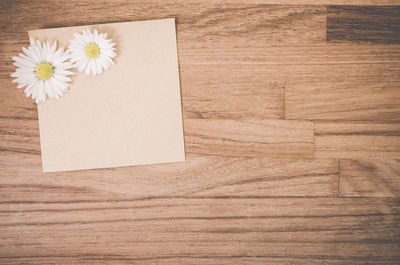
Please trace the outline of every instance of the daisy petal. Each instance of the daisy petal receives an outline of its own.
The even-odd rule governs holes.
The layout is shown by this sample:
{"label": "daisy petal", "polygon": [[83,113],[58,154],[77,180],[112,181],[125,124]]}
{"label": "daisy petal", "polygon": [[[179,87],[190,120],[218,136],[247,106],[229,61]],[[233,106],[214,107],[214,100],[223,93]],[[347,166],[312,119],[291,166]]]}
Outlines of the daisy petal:
{"label": "daisy petal", "polygon": [[53,98],[54,96],[52,89],[48,80],[46,80],[44,81],[44,85],[45,91],[46,93],[49,98]]}

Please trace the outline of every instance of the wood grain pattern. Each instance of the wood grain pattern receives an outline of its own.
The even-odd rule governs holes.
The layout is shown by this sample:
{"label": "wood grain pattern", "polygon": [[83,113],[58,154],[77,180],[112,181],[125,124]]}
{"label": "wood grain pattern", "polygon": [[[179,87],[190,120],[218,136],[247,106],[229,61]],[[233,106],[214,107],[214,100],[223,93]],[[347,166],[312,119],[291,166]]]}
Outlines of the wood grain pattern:
{"label": "wood grain pattern", "polygon": [[[0,226],[3,231],[2,236],[9,243],[1,247],[2,264],[25,263],[31,264],[70,263],[78,262],[102,264],[121,263],[153,264],[160,263],[221,264],[244,263],[251,264],[291,262],[341,264],[356,260],[360,263],[377,263],[394,264],[399,260],[398,230],[394,232],[391,227],[396,226],[399,219],[399,199],[357,198],[331,198],[247,198],[165,198],[121,201],[105,201],[58,203],[11,203],[3,204],[3,215],[25,213],[16,220],[0,217]],[[52,253],[48,253],[48,248],[52,248]],[[85,242],[84,248],[81,242]]]}
{"label": "wood grain pattern", "polygon": [[[398,0],[321,0],[315,1],[257,0],[243,1],[233,0],[184,2],[173,0],[130,1],[116,0],[15,1],[0,2],[0,138],[0,264],[398,264],[400,259],[400,160],[400,93],[400,45],[398,41]],[[37,112],[36,105],[11,83],[10,73],[15,69],[10,58],[28,44],[27,31],[31,29],[163,18],[177,17],[177,34],[187,161],[182,163],[51,173],[42,173]],[[343,4],[376,6],[336,6]]]}
{"label": "wood grain pattern", "polygon": [[23,118],[18,118],[12,117],[6,116],[8,117],[1,117],[0,120],[1,127],[0,128],[0,150],[3,152],[12,152],[21,153],[34,154],[41,155],[40,150],[39,127],[37,119]]}
{"label": "wood grain pattern", "polygon": [[285,115],[286,119],[333,120],[361,120],[398,121],[400,117],[400,96],[399,92],[400,72],[400,46],[396,45],[392,46],[364,45],[337,46],[329,47],[329,44],[323,52],[323,57],[316,55],[315,59],[310,59],[312,65],[295,73],[296,79],[291,79],[285,83]]}
{"label": "wood grain pattern", "polygon": [[384,44],[400,44],[400,7],[396,6],[379,7],[365,6],[328,6],[327,21],[327,33],[326,37],[328,42],[339,42],[343,41],[356,42],[386,43]]}
{"label": "wood grain pattern", "polygon": [[[369,65],[390,63],[394,64],[399,62],[400,58],[399,45],[395,44],[389,45],[374,44],[330,43],[319,43],[305,44],[299,43],[295,45],[283,43],[282,44],[257,42],[253,44],[234,42],[232,39],[231,43],[222,42],[205,42],[191,43],[183,42],[179,44],[179,60],[183,67],[201,67],[205,66],[212,67],[236,67],[240,70],[243,66],[252,67],[259,71],[273,70],[271,66],[276,66],[285,67],[283,72],[276,71],[272,73],[278,77],[274,80],[288,79],[294,74],[298,77],[309,78],[308,81],[316,77],[311,75],[311,71],[307,67],[316,65],[323,66],[326,64],[332,66],[340,64],[369,64]],[[224,70],[220,68],[216,69],[220,71]],[[292,68],[297,65],[297,69]],[[341,70],[338,66],[336,70]],[[337,77],[333,75],[332,79]],[[354,75],[355,69],[352,70]],[[245,71],[244,67],[241,71]]]}
{"label": "wood grain pattern", "polygon": [[240,70],[235,70],[222,66],[207,64],[199,67],[188,65],[181,65],[181,72],[182,99],[185,118],[197,118],[237,119],[250,118],[271,119],[283,119],[285,114],[284,105],[284,85],[282,81],[276,81],[265,79],[265,72],[259,71],[253,71],[244,69]]}
{"label": "wood grain pattern", "polygon": [[394,158],[400,156],[400,123],[374,123],[368,122],[364,123],[356,122],[338,122],[334,123],[328,122],[315,122],[315,157],[322,158],[380,158],[385,157]]}
{"label": "wood grain pattern", "polygon": [[184,123],[185,133],[185,144],[186,152],[193,154],[206,154],[232,157],[258,157],[281,158],[312,158],[314,155],[314,123],[307,121],[266,120],[249,120],[245,121],[229,120],[197,119],[185,119]]}
{"label": "wood grain pattern", "polygon": [[347,159],[340,159],[340,195],[345,196],[362,196],[385,197],[400,197],[400,160],[397,158],[379,158],[375,157],[374,159],[359,160]]}
{"label": "wood grain pattern", "polygon": [[[56,173],[41,173],[41,159],[39,154],[29,154],[21,153],[0,154],[0,166],[3,170],[0,174],[2,181],[0,185],[0,194],[8,194],[8,196],[0,199],[0,201],[52,201],[85,200],[94,199],[98,200],[136,198],[168,196],[268,196],[332,196],[338,194],[338,163],[336,159],[280,160],[263,158],[231,158],[212,156],[188,155],[186,163],[165,164],[146,166],[96,170],[91,172],[79,171]],[[20,161],[24,163],[23,169],[12,161]]]}
{"label": "wood grain pattern", "polygon": [[[399,91],[400,75],[400,45],[385,45],[323,44],[270,46],[261,44],[249,46],[242,44],[208,44],[198,44],[194,47],[187,44],[180,44],[180,56],[184,109],[190,113],[184,113],[192,118],[191,113],[196,112],[198,117],[217,118],[241,118],[247,115],[269,119],[275,118],[319,120],[377,120],[398,121],[400,117],[400,95]],[[199,101],[195,96],[201,84],[204,91]],[[284,84],[284,106],[282,105],[280,84]],[[247,88],[238,94],[237,90],[238,86]],[[211,78],[203,79],[200,72]],[[254,104],[245,104],[253,99]],[[244,105],[250,106],[246,112]],[[243,104],[237,103],[242,98]]]}

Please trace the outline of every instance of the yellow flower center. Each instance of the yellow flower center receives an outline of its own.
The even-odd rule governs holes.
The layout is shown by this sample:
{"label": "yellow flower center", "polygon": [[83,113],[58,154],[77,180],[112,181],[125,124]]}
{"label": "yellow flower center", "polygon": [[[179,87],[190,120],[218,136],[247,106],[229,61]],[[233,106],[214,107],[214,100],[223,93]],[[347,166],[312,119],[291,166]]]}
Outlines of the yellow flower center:
{"label": "yellow flower center", "polygon": [[95,58],[99,56],[100,50],[98,45],[94,43],[91,43],[87,45],[85,50],[86,54],[89,58]]}
{"label": "yellow flower center", "polygon": [[52,65],[46,62],[43,62],[39,64],[38,65],[36,68],[36,73],[37,77],[41,79],[42,80],[46,80],[52,77],[54,72]]}

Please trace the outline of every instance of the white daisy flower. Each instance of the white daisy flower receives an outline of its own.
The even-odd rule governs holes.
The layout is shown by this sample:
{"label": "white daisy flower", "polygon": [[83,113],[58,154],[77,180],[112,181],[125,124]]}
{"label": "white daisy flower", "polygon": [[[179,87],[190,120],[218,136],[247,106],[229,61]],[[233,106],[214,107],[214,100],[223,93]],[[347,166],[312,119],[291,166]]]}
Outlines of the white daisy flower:
{"label": "white daisy flower", "polygon": [[112,58],[116,56],[115,49],[115,43],[111,39],[107,39],[107,33],[98,33],[96,29],[92,32],[88,29],[82,31],[82,34],[78,33],[74,33],[75,39],[70,40],[70,44],[69,48],[71,52],[71,60],[75,65],[80,72],[84,71],[86,75],[92,74],[95,75],[101,74],[104,70],[108,70],[114,63]]}
{"label": "white daisy flower", "polygon": [[57,44],[55,41],[52,46],[48,41],[42,45],[40,41],[35,42],[30,39],[30,46],[26,49],[24,46],[22,49],[25,54],[20,53],[19,56],[12,57],[14,64],[17,68],[15,72],[10,75],[16,79],[12,81],[18,83],[18,88],[26,87],[24,92],[27,97],[32,96],[36,103],[43,102],[46,100],[46,96],[50,98],[55,98],[59,99],[63,92],[67,92],[71,79],[67,76],[74,74],[68,70],[74,66],[68,61],[69,57],[69,52],[60,47],[57,51]]}

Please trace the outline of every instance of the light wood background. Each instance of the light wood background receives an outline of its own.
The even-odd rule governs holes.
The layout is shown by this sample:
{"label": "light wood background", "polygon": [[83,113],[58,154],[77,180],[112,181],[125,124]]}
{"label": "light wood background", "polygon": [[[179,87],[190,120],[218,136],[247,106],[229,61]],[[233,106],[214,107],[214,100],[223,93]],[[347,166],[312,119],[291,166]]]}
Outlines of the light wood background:
{"label": "light wood background", "polygon": [[[400,9],[398,1],[381,0],[319,1],[224,1],[201,2],[155,1],[144,3],[123,0],[59,1],[0,1],[0,264],[346,264],[400,264]],[[28,44],[27,30],[43,28],[163,18],[176,17],[187,161],[182,163],[42,174],[36,105],[11,83],[10,75],[14,70],[11,57]],[[339,6],[347,3],[355,6]]]}

